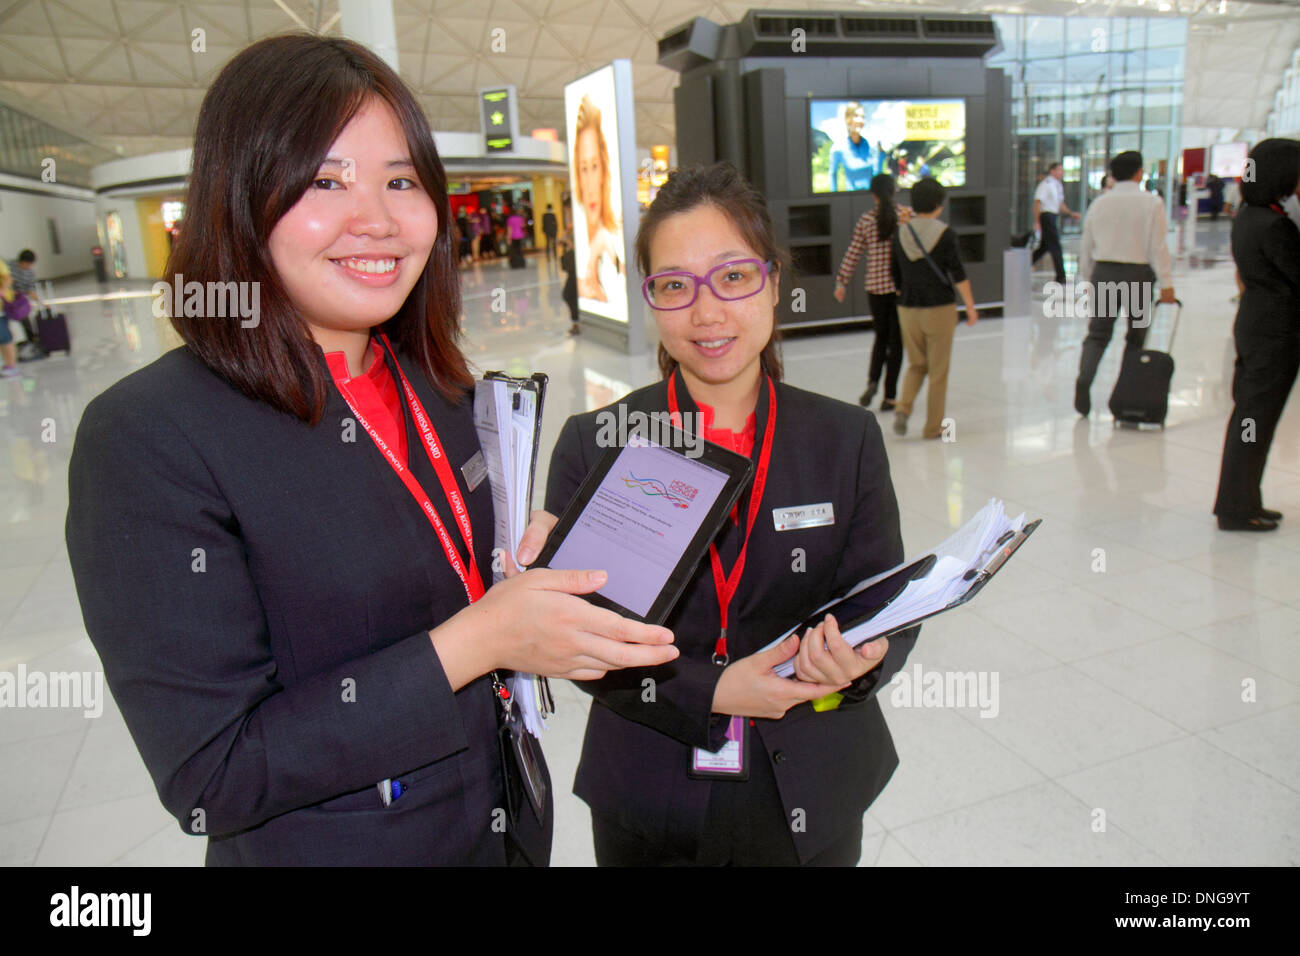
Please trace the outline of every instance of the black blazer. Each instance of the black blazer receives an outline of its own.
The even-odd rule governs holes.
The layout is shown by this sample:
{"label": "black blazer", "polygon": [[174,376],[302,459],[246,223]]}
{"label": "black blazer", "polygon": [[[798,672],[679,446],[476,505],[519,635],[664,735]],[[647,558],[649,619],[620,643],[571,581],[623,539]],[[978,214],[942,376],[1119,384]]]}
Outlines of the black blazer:
{"label": "black blazer", "polygon": [[[777,383],[777,421],[767,485],[749,545],[745,570],[729,612],[728,651],[733,660],[753,653],[856,582],[904,559],[898,511],[879,425],[867,410]],[[712,782],[688,778],[686,771],[692,746],[717,750],[722,744],[728,719],[711,713],[713,693],[722,669],[710,661],[720,629],[720,613],[709,562],[703,561],[667,621],[682,656],[663,667],[614,671],[599,681],[578,684],[594,695],[574,791],[593,808],[646,839],[695,842],[701,834]],[[779,720],[758,720],[755,727],[771,761],[788,819],[795,807],[806,810],[807,830],[793,834],[800,860],[808,860],[857,823],[898,765],[896,752],[874,693],[900,669],[919,632],[919,627],[892,637],[886,659],[849,689],[838,710],[817,713],[810,704],[799,704]],[[599,411],[568,419],[552,456],[546,499],[547,510],[560,513],[603,451],[596,444]],[[834,525],[777,532],[772,510],[830,501],[834,509]],[[633,392],[623,400],[629,412],[667,411],[666,381]],[[744,533],[729,520],[716,540],[725,569],[732,568]],[[756,461],[767,418],[767,384],[758,399]],[[680,381],[677,392],[682,412],[699,411]],[[654,702],[644,701],[642,680],[655,679]],[[747,515],[748,491],[738,514]]]}
{"label": "black blazer", "polygon": [[[360,426],[348,427],[352,412],[332,386],[321,422],[314,428],[236,390],[183,347],[117,383],[90,403],[80,423],[70,465],[67,543],[86,628],[103,662],[106,678],[166,808],[188,833],[208,834],[207,863],[217,864],[494,864],[507,862],[498,809],[505,806],[494,700],[486,677],[452,693],[427,632],[466,605],[467,597],[422,511]],[[440,397],[404,355],[400,363],[433,420],[465,494],[460,466],[479,450],[469,400],[453,406]],[[478,566],[490,576],[494,514],[487,480],[467,494]],[[409,463],[459,545],[464,546],[408,412]],[[520,839],[531,862],[546,863],[550,844],[550,820]],[[385,778],[400,779],[409,790],[385,809],[375,785]]]}
{"label": "black blazer", "polygon": [[1231,237],[1232,251],[1244,287],[1236,318],[1235,333],[1249,337],[1293,337],[1300,333],[1300,232],[1287,215],[1266,207],[1244,205],[1233,221]]}

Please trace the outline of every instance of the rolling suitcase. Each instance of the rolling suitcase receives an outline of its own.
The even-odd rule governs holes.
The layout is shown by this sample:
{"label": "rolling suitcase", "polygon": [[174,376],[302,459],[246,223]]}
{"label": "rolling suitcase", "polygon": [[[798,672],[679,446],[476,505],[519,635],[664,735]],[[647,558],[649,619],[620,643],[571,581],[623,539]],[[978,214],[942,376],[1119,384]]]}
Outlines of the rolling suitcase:
{"label": "rolling suitcase", "polygon": [[[1133,425],[1158,424],[1163,429],[1168,408],[1168,396],[1175,365],[1170,352],[1153,349],[1125,349],[1119,375],[1109,400],[1109,407],[1116,423]],[[1171,349],[1182,305],[1181,301],[1176,300],[1167,349]],[[1160,306],[1158,302],[1153,309],[1152,327]]]}
{"label": "rolling suitcase", "polygon": [[[47,305],[35,316],[35,328],[37,343],[45,356],[55,351],[62,351],[70,355],[70,337],[66,315],[62,313],[55,314]],[[51,281],[42,282],[44,302],[48,302],[54,298],[54,289]]]}
{"label": "rolling suitcase", "polygon": [[70,354],[70,337],[66,315],[62,313],[54,314],[49,308],[45,308],[37,315],[36,328],[38,343],[42,351],[47,354],[56,351],[61,351]]}

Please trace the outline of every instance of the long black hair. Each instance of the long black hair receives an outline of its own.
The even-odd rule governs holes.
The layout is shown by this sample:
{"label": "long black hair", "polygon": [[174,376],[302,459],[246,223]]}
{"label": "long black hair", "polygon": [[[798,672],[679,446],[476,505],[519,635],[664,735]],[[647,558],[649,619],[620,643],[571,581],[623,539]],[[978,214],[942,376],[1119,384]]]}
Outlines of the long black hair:
{"label": "long black hair", "polygon": [[898,224],[898,214],[893,199],[896,187],[893,177],[883,173],[873,177],[870,184],[870,191],[876,198],[876,232],[878,240],[887,241],[891,239]]}
{"label": "long black hair", "polygon": [[418,179],[434,203],[438,235],[423,271],[398,313],[380,327],[411,357],[444,399],[458,402],[474,382],[460,347],[460,279],[451,240],[447,179],[428,122],[412,92],[386,63],[363,45],[341,38],[288,34],[265,38],[235,55],[222,69],[204,97],[198,116],[186,206],[186,225],[171,252],[165,274],[207,283],[237,281],[260,283],[260,318],[257,327],[184,314],[173,304],[172,325],[200,360],[247,395],[312,424],[320,419],[330,381],[315,344],[289,298],[268,251],[270,232],[308,190],[333,141],[371,98],[384,102],[400,121]]}

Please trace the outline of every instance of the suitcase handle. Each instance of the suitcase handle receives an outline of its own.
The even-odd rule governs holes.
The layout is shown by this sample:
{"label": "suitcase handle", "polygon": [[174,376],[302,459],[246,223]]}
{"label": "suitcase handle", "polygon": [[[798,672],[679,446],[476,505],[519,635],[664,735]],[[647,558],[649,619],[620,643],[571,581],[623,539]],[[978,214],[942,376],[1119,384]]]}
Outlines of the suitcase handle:
{"label": "suitcase handle", "polygon": [[1157,298],[1152,305],[1152,326],[1154,323],[1156,309],[1161,305],[1172,305],[1174,308],[1174,313],[1168,345],[1166,350],[1172,354],[1172,347],[1181,315],[1183,304],[1181,299],[1175,298],[1173,303],[1162,303]]}

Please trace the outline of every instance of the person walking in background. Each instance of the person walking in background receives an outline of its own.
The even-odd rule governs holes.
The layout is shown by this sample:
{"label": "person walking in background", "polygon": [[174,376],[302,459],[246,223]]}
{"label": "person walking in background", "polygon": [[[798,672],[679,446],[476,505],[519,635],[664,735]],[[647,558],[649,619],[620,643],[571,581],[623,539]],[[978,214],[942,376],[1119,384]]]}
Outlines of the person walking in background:
{"label": "person walking in background", "polygon": [[558,223],[551,204],[548,204],[544,213],[542,223],[543,232],[546,238],[546,259],[555,259],[557,254],[555,247],[558,230]]}
{"label": "person walking in background", "polygon": [[1242,291],[1233,330],[1236,353],[1233,383],[1234,406],[1226,432],[1214,512],[1221,530],[1267,531],[1275,529],[1283,514],[1263,507],[1260,485],[1274,433],[1300,367],[1300,231],[1287,215],[1282,204],[1291,196],[1300,196],[1300,140],[1268,139],[1258,144],[1250,153],[1256,171],[1253,181],[1243,180],[1240,187],[1243,203],[1232,223],[1231,244]]}
{"label": "person walking in background", "polygon": [[876,334],[870,361],[867,387],[858,402],[868,408],[879,386],[882,369],[886,373],[881,412],[895,409],[896,389],[902,362],[903,348],[897,308],[897,290],[890,270],[891,242],[900,221],[905,222],[910,218],[912,209],[896,205],[893,199],[896,187],[893,178],[887,174],[878,174],[871,180],[870,187],[877,206],[860,217],[839,268],[834,295],[838,302],[845,301],[847,287],[864,252],[866,256],[865,285]]}
{"label": "person walking in background", "polygon": [[1137,151],[1126,151],[1113,158],[1109,166],[1117,184],[1093,202],[1085,220],[1079,258],[1079,274],[1092,283],[1093,315],[1084,341],[1075,391],[1074,408],[1085,418],[1091,413],[1090,389],[1103,355],[1110,341],[1119,305],[1127,311],[1126,349],[1142,349],[1149,320],[1150,295],[1153,284],[1159,283],[1161,302],[1175,302],[1170,257],[1166,239],[1166,221],[1163,201],[1157,195],[1141,190],[1143,156]]}
{"label": "person walking in background", "polygon": [[1054,162],[1049,168],[1048,173],[1039,183],[1035,191],[1033,209],[1035,230],[1041,237],[1039,244],[1032,254],[1032,262],[1036,262],[1045,254],[1051,255],[1055,272],[1055,281],[1063,285],[1066,280],[1063,251],[1061,247],[1058,220],[1058,215],[1066,215],[1078,220],[1079,214],[1070,210],[1065,203],[1063,184],[1064,171],[1062,162]]}
{"label": "person walking in background", "polygon": [[[38,282],[34,267],[37,260],[36,254],[30,249],[23,249],[17,258],[9,262],[9,271],[12,277],[12,290],[13,298],[6,307],[6,313],[12,312],[12,317],[22,325],[28,342],[36,347],[36,355],[30,357],[42,357],[45,353],[39,349],[39,340],[35,324],[32,319],[33,314],[43,306],[38,290]],[[18,302],[19,297],[26,298],[26,303]]]}
{"label": "person walking in background", "polygon": [[523,242],[525,235],[526,220],[518,206],[508,210],[509,214],[506,219],[506,225],[510,248],[510,257],[512,266],[517,266],[523,262]]}
{"label": "person walking in background", "polygon": [[475,229],[478,239],[478,261],[484,261],[491,257],[492,231],[491,216],[487,208],[481,208],[475,218]]}
{"label": "person walking in background", "polygon": [[892,277],[898,292],[898,315],[908,362],[901,395],[896,405],[894,431],[899,436],[906,434],[908,418],[923,381],[930,376],[924,439],[941,437],[951,350],[957,321],[956,294],[962,297],[969,326],[979,320],[969,281],[965,274],[954,232],[939,218],[944,200],[944,187],[930,176],[918,182],[911,190],[913,218],[895,229],[891,261]]}
{"label": "person walking in background", "polygon": [[458,258],[461,265],[473,260],[472,237],[472,231],[468,216],[463,206],[456,216],[456,224],[458,236]]}
{"label": "person walking in background", "polygon": [[1206,187],[1209,193],[1209,208],[1211,221],[1216,221],[1224,208],[1225,185],[1223,179],[1212,172],[1207,178]]}
{"label": "person walking in background", "polygon": [[10,378],[18,375],[17,362],[17,351],[9,324],[10,320],[8,314],[16,297],[13,287],[12,275],[7,265],[0,261],[0,298],[3,302],[4,315],[0,315],[0,377]]}
{"label": "person walking in background", "polygon": [[580,334],[580,326],[578,318],[578,295],[577,270],[575,256],[571,243],[567,241],[562,241],[560,251],[559,266],[566,276],[562,294],[563,300],[568,308],[571,318],[570,335]]}

